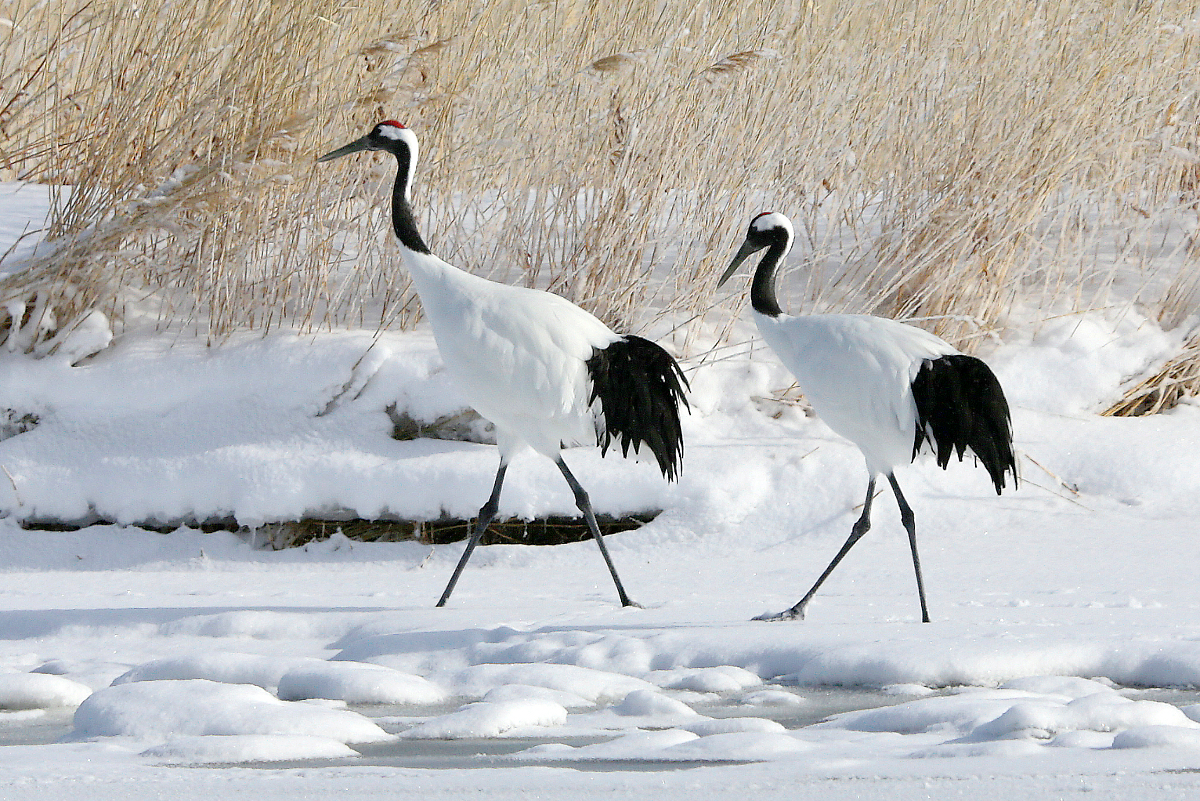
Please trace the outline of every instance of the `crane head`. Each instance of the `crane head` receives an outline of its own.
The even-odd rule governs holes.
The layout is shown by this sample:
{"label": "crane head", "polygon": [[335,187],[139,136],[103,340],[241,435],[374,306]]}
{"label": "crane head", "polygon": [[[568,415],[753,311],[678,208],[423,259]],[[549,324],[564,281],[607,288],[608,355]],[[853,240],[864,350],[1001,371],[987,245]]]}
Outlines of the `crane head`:
{"label": "crane head", "polygon": [[753,254],[767,247],[782,237],[789,243],[794,235],[793,227],[785,215],[773,212],[762,212],[754,217],[750,224],[744,241],[732,261],[718,281],[718,288],[724,284],[736,271],[743,261]]}
{"label": "crane head", "polygon": [[415,151],[416,147],[415,135],[401,123],[391,120],[377,123],[368,134],[322,156],[317,159],[318,162],[324,162],[357,152],[367,150],[394,150],[399,142],[403,142],[408,145],[411,150]]}

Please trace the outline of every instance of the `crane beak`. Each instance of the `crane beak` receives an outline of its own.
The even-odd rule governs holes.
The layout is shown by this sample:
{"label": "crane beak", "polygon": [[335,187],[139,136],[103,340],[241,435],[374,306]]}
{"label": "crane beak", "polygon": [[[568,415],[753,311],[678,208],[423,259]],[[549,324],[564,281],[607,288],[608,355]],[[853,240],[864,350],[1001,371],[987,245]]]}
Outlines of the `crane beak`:
{"label": "crane beak", "polygon": [[317,162],[326,162],[353,153],[370,149],[370,144],[366,135],[342,147],[325,154],[317,159]]}
{"label": "crane beak", "polygon": [[730,264],[720,278],[716,287],[720,288],[736,271],[743,261],[761,248],[753,245],[747,239],[742,245]]}

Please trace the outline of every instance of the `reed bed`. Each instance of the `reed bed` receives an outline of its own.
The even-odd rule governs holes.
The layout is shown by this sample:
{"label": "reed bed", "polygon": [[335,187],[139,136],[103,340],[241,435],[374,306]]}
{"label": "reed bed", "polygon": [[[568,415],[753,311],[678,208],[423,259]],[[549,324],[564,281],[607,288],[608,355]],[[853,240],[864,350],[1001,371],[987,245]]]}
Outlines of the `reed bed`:
{"label": "reed bed", "polygon": [[[352,5],[323,0],[237,4],[217,0],[169,1],[154,9],[111,0],[10,1],[0,37],[0,154],[5,177],[63,185],[45,246],[0,285],[0,318],[26,329],[50,313],[43,344],[98,309],[119,329],[150,324],[220,340],[232,331],[412,326],[420,317],[388,231],[386,208],[392,166],[383,155],[317,165],[313,158],[390,117],[415,128],[423,144],[414,199],[434,252],[474,273],[563,293],[610,323],[636,329],[700,318],[726,326],[746,300],[714,295],[716,278],[753,212],[772,208],[792,215],[798,231],[792,307],[860,311],[917,320],[969,350],[1011,322],[1134,301],[1175,326],[1195,313],[1195,250],[1185,223],[1196,220],[1200,25],[1190,3],[961,0],[836,3],[793,0],[747,4],[662,0],[576,2],[368,0]],[[1113,297],[1116,275],[1135,275],[1136,290]]]}

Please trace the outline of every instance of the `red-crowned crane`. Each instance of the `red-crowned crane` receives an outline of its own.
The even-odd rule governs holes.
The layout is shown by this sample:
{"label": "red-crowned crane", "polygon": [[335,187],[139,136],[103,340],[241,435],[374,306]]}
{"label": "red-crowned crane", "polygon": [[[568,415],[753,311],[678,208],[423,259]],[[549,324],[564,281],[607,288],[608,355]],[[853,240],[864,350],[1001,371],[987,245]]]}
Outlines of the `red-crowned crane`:
{"label": "red-crowned crane", "polygon": [[881,317],[847,314],[787,315],[780,310],[775,291],[776,271],[793,244],[794,230],[786,215],[767,212],[754,217],[741,247],[717,284],[722,286],[748,256],[766,249],[753,275],[750,301],[761,336],[792,373],[816,414],[836,433],[856,444],[865,458],[869,479],[863,510],[844,545],[805,596],[786,612],[758,617],[764,620],[802,619],[814,594],[851,548],[868,531],[877,475],[886,475],[894,493],[909,540],[915,570],[923,622],[930,622],[917,547],[914,516],[893,473],[895,467],[913,460],[926,442],[935,453],[938,465],[945,468],[953,452],[961,459],[968,447],[986,469],[998,494],[1005,488],[1006,472],[1017,478],[1008,405],[997,378],[982,360],[961,353],[928,331]]}
{"label": "red-crowned crane", "polygon": [[392,197],[392,221],[404,261],[430,323],[444,364],[472,408],[494,425],[500,460],[491,495],[479,512],[471,537],[437,605],[445,605],[481,536],[497,512],[504,476],[511,457],[525,445],[553,460],[565,478],[610,571],[623,606],[637,606],[627,596],[599,530],[588,495],[561,458],[563,445],[598,444],[604,453],[617,440],[624,454],[644,446],[653,453],[664,476],[673,481],[680,471],[683,449],[679,412],[687,382],[674,359],[659,346],[641,337],[616,334],[591,314],[563,298],[543,291],[501,284],[467,273],[432,254],[418,231],[410,202],[410,190],[419,153],[416,135],[397,121],[384,121],[362,137],[317,159],[322,162],[360,151],[384,150],[399,162]]}

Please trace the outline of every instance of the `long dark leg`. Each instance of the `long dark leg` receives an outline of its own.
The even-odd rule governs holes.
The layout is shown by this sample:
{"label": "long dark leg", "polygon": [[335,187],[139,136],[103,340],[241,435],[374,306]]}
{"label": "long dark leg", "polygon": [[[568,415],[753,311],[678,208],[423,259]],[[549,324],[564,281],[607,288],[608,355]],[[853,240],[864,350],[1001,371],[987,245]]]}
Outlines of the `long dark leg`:
{"label": "long dark leg", "polygon": [[900,510],[902,522],[908,534],[916,576],[922,615],[922,621],[926,623],[930,622],[926,602],[926,597],[921,568],[916,542],[915,517],[911,508],[907,503],[893,474],[889,474],[888,478]]}
{"label": "long dark leg", "polygon": [[441,607],[445,605],[470,557],[487,527],[496,515],[503,481],[507,466],[506,462],[502,459],[496,475],[492,493],[488,500],[479,511],[476,525],[463,554],[453,573],[451,578],[436,606]]}
{"label": "long dark leg", "polygon": [[627,606],[641,607],[629,599],[624,589],[599,530],[589,498],[586,492],[575,478],[560,455],[556,463],[574,493],[577,507],[583,514],[589,529],[601,552],[614,581],[622,606]]}
{"label": "long dark leg", "polygon": [[861,516],[853,526],[850,536],[837,554],[805,596],[797,604],[785,611],[774,615],[767,614],[754,619],[771,621],[803,619],[806,607],[819,588],[849,551],[870,528],[870,514],[875,488],[876,478],[872,475],[869,482]]}

